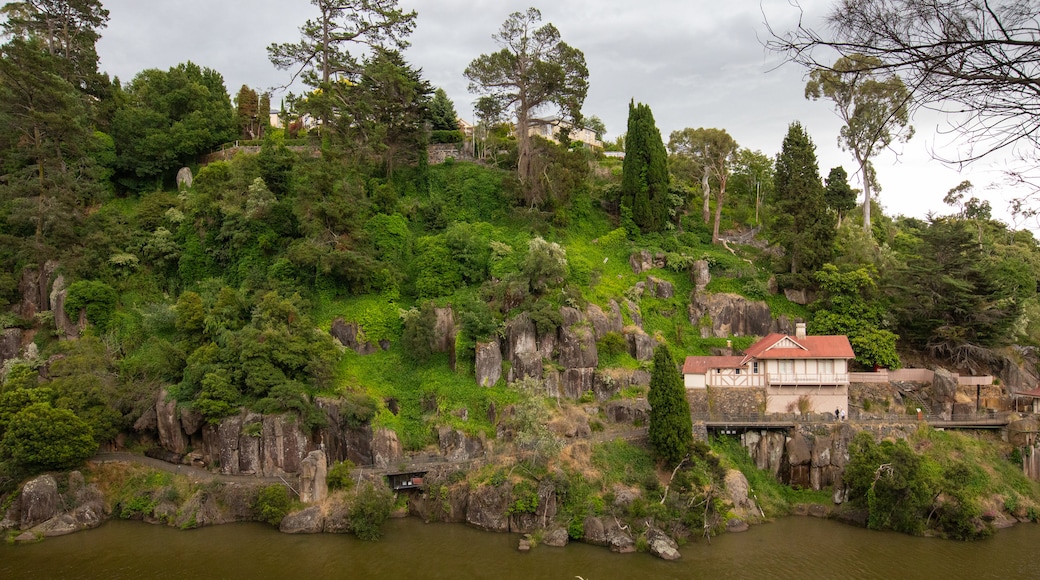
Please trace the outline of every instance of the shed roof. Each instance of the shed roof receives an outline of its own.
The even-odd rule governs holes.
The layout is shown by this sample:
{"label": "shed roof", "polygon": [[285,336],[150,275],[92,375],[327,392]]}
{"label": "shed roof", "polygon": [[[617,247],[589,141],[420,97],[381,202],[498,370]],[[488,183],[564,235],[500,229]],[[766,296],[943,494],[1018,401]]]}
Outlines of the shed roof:
{"label": "shed roof", "polygon": [[685,360],[683,367],[683,374],[703,374],[712,369],[733,369],[742,367],[744,358],[740,356],[688,356]]}

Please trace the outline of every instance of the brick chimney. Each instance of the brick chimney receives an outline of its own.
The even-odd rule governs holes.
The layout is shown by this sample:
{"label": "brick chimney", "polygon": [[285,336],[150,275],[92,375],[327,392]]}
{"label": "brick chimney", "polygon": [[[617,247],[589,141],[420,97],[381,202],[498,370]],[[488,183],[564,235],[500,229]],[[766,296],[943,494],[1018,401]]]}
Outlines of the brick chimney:
{"label": "brick chimney", "polygon": [[806,339],[806,323],[802,322],[796,323],[796,328],[795,335],[796,339]]}

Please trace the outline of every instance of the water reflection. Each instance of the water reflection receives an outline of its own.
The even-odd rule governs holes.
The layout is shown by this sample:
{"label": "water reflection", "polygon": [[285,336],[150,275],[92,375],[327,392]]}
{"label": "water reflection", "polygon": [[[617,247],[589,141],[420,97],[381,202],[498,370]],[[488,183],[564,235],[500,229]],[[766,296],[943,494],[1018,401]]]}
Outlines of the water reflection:
{"label": "water reflection", "polygon": [[753,528],[749,532],[693,542],[682,548],[683,561],[666,563],[646,554],[615,555],[602,548],[575,543],[563,549],[539,547],[527,554],[516,551],[518,536],[480,532],[460,525],[425,524],[414,518],[389,522],[383,542],[366,543],[344,535],[285,535],[261,524],[238,524],[186,531],[134,522],[111,522],[96,530],[53,539],[30,546],[0,546],[0,578],[270,578],[293,577],[338,578],[498,578],[583,578],[590,580],[610,578],[953,578],[1030,577],[1036,572],[1027,555],[1040,540],[1040,527],[1026,523],[983,542],[961,543],[867,531],[828,521],[805,518],[788,518]]}

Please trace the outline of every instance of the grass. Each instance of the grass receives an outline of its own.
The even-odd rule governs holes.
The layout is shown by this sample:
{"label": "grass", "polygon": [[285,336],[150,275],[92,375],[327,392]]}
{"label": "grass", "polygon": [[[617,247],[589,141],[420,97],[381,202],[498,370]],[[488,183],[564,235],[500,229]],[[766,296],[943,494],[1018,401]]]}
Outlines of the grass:
{"label": "grass", "polygon": [[742,447],[737,439],[730,437],[716,437],[711,440],[711,449],[722,458],[723,466],[741,471],[749,482],[749,495],[757,502],[768,517],[777,517],[789,514],[793,505],[801,503],[828,504],[832,502],[831,492],[827,490],[816,491],[796,489],[781,483],[770,473],[757,468],[747,450]]}
{"label": "grass", "polygon": [[594,445],[591,458],[593,466],[600,470],[605,490],[618,483],[626,485],[639,485],[651,478],[655,477],[655,464],[648,450],[634,445],[624,440],[615,440]]}

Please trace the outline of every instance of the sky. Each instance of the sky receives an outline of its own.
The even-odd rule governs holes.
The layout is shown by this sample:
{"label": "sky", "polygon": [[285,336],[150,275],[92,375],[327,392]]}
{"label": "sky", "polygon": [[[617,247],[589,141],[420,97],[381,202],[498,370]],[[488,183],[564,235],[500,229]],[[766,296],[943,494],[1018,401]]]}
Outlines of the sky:
{"label": "sky", "polygon": [[[556,25],[564,42],[584,52],[589,73],[589,89],[582,113],[600,117],[606,125],[608,141],[625,132],[629,100],[649,104],[666,145],[671,132],[688,127],[724,128],[740,145],[773,156],[779,151],[790,122],[800,121],[816,144],[821,176],[840,164],[849,172],[852,187],[861,187],[853,156],[837,145],[841,124],[829,102],[804,99],[806,72],[764,49],[770,30],[787,31],[799,19],[817,28],[834,0],[801,0],[801,10],[789,0],[557,0],[539,7],[544,22]],[[268,44],[298,41],[300,26],[318,11],[308,0],[102,0],[111,17],[98,45],[101,69],[125,83],[147,68],[167,69],[187,60],[220,72],[232,97],[243,84],[262,90],[287,84],[291,73],[278,70],[267,59]],[[874,161],[881,187],[880,200],[887,214],[922,217],[953,211],[941,201],[947,191],[967,179],[975,185],[974,195],[991,201],[996,217],[1016,226],[1007,211],[1011,191],[991,185],[1000,181],[1001,160],[989,160],[960,171],[933,159],[934,154],[954,156],[958,142],[946,129],[947,120],[923,111],[912,119],[917,134],[907,143],[879,155]],[[404,57],[436,87],[444,88],[461,118],[472,120],[475,94],[469,93],[463,71],[474,58],[499,49],[492,38],[512,11],[526,11],[534,0],[400,0],[401,7],[418,12],[416,28]],[[1035,224],[1018,221],[1017,226],[1037,229]],[[276,92],[271,101],[277,107],[281,94]]]}

